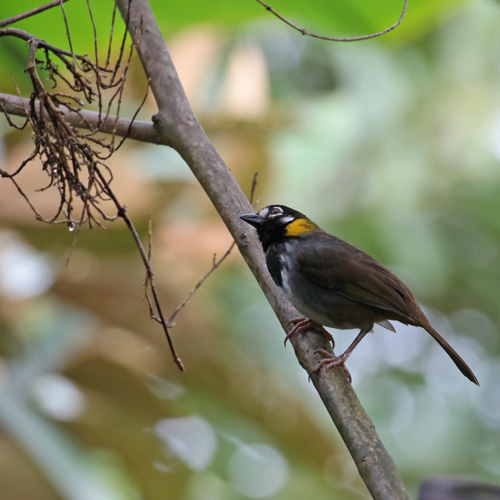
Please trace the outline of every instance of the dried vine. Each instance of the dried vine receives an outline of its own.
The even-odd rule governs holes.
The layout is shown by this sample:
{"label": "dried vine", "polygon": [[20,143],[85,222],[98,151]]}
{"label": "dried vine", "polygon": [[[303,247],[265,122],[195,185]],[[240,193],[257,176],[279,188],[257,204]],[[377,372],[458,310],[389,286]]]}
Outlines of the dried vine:
{"label": "dried vine", "polygon": [[400,16],[396,22],[384,30],[371,34],[353,37],[345,37],[341,38],[337,37],[331,37],[310,32],[306,28],[301,28],[279,13],[273,7],[261,0],[255,0],[260,4],[269,12],[275,16],[280,20],[293,29],[301,33],[302,35],[326,41],[343,42],[349,42],[366,40],[379,37],[392,31],[400,25],[406,15],[409,0],[404,0],[403,10]]}
{"label": "dried vine", "polygon": [[[106,162],[122,145],[128,134],[118,140],[114,131],[118,124],[125,85],[135,45],[131,42],[125,29],[119,43],[119,54],[116,62],[111,63],[111,57],[117,6],[114,6],[106,59],[102,66],[99,62],[97,32],[91,7],[87,0],[87,6],[93,28],[94,46],[94,57],[76,54],[73,50],[69,25],[61,0],[60,5],[63,13],[70,51],[62,50],[27,32],[13,28],[0,29],[0,37],[11,36],[26,40],[29,47],[26,71],[30,78],[32,89],[31,95],[25,106],[26,121],[20,126],[15,125],[4,108],[2,109],[10,125],[23,129],[28,123],[33,130],[34,150],[13,173],[0,169],[0,176],[11,180],[20,194],[26,201],[38,220],[48,223],[66,224],[70,230],[76,229],[74,244],[83,225],[103,227],[103,222],[122,218],[130,231],[141,255],[148,277],[147,284],[152,294],[155,313],[159,318],[166,336],[175,362],[180,369],[184,369],[181,359],[176,352],[154,287],[153,272],[148,256],[124,205],[120,202],[111,187],[113,175]],[[20,173],[27,169],[36,159],[40,160],[43,172],[47,175],[49,181],[39,191],[55,190],[58,198],[57,209],[48,217],[40,213],[23,190],[17,179]],[[78,115],[85,124],[84,106],[97,105],[98,119],[95,125],[88,124],[86,132],[69,124],[65,116],[68,111]],[[130,121],[129,130],[145,101],[149,88],[149,82],[143,99]],[[114,122],[113,132],[105,137],[100,132],[105,126],[108,130],[110,121]],[[25,13],[10,20],[25,18],[29,13]],[[47,88],[43,81],[50,82],[51,87]],[[135,34],[136,41],[141,36],[140,32]],[[52,1],[45,9],[54,6]]]}

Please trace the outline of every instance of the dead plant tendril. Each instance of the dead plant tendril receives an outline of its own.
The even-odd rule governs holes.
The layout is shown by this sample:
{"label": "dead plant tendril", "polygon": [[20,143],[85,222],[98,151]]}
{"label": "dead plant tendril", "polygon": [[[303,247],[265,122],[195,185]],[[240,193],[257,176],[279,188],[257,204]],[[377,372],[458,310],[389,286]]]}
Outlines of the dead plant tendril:
{"label": "dead plant tendril", "polygon": [[[116,11],[117,7],[114,3],[110,35],[104,64],[99,63],[97,30],[89,0],[87,7],[92,28],[94,51],[93,57],[74,53],[69,23],[63,5],[66,0],[57,0],[0,22],[0,38],[8,36],[25,40],[28,46],[26,73],[29,77],[32,89],[29,100],[23,100],[26,118],[22,125],[15,124],[1,103],[0,108],[10,125],[20,129],[30,126],[33,132],[34,149],[15,171],[9,172],[0,169],[0,177],[10,180],[33,212],[37,220],[53,224],[64,224],[72,231],[76,229],[72,249],[82,227],[104,227],[104,222],[122,218],[134,239],[146,269],[149,289],[153,298],[150,304],[163,327],[174,361],[181,371],[185,369],[175,349],[156,293],[150,259],[127,212],[127,208],[118,199],[111,187],[113,174],[106,162],[122,145],[128,134],[119,139],[114,131],[118,125],[125,85],[135,47],[125,28],[119,40],[114,43]],[[15,22],[56,6],[62,10],[70,50],[63,50],[27,32],[9,26]],[[40,163],[48,181],[37,190],[55,195],[56,205],[51,215],[42,215],[32,202],[18,180],[20,173],[36,166]],[[90,104],[98,109],[98,118],[95,124],[88,123],[83,109]],[[82,130],[69,124],[65,115],[70,113],[78,115],[87,130]],[[145,101],[149,88],[149,81],[144,96],[130,122],[129,131]],[[111,62],[112,43],[120,44],[117,62]],[[106,134],[100,131],[111,128],[114,132]],[[109,206],[115,207],[109,214]],[[21,92],[16,84],[19,96]]]}
{"label": "dead plant tendril", "polygon": [[261,0],[255,0],[260,4],[269,12],[271,13],[291,28],[299,32],[303,35],[322,40],[338,42],[350,42],[366,40],[379,37],[392,31],[400,25],[406,15],[409,0],[404,0],[403,10],[399,18],[394,24],[383,30],[375,33],[354,37],[343,37],[343,38],[320,35],[310,32],[304,28],[301,28],[282,15],[268,4]]}

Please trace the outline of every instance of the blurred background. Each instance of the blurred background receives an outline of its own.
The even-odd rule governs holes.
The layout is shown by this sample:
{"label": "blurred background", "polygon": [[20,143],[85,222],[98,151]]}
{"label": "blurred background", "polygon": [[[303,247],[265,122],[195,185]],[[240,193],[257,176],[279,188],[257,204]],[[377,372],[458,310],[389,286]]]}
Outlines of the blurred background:
{"label": "blurred background", "polygon": [[[286,27],[254,1],[151,1],[195,113],[245,192],[249,194],[254,173],[259,172],[255,207],[282,202],[306,213],[322,227],[374,255],[407,282],[435,326],[470,364],[482,386],[468,382],[425,331],[397,324],[398,334],[376,329],[356,350],[348,364],[356,391],[394,459],[414,499],[423,479],[440,475],[465,477],[496,484],[500,483],[500,346],[499,342],[500,146],[500,7],[494,0],[454,1],[411,0],[406,19],[397,30],[379,39],[347,44],[313,41]],[[290,347],[283,349],[284,333],[236,249],[177,316],[172,335],[187,372],[177,371],[159,325],[150,320],[143,293],[144,268],[131,236],[121,221],[105,224],[107,230],[82,228],[68,264],[75,234],[65,226],[38,223],[10,180],[0,180],[0,489],[2,500],[248,499],[365,499],[369,496],[338,434]],[[164,312],[169,315],[211,265],[214,254],[223,255],[232,240],[186,164],[169,148],[128,141],[108,162],[114,174],[113,188],[146,242],[149,213],[153,224],[153,263]],[[271,4],[300,26],[328,36],[353,36],[383,30],[400,16],[401,0],[275,1]],[[28,97],[27,48],[21,40],[0,39],[0,92],[17,93],[12,77]],[[0,118],[0,168],[12,173],[33,150],[31,130],[16,131]],[[93,53],[93,34],[85,1],[71,0],[65,7],[76,53]],[[67,49],[62,13],[57,8],[14,25]],[[37,160],[17,179],[39,211],[50,217],[57,193],[35,191],[48,181]],[[145,92],[145,80],[139,61],[134,57],[121,115],[131,117]],[[113,3],[92,1],[92,8],[105,54]],[[1,19],[28,10],[42,2],[24,0],[0,5]],[[354,339],[354,332],[333,332],[339,353]],[[148,120],[157,111],[151,95],[138,118]]]}

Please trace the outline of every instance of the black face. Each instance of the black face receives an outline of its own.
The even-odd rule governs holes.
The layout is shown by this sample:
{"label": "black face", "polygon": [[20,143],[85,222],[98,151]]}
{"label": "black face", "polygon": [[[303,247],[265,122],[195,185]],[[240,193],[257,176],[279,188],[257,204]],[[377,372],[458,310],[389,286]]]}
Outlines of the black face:
{"label": "black face", "polygon": [[281,239],[285,236],[285,229],[288,224],[297,219],[306,218],[306,216],[295,210],[282,205],[271,205],[262,209],[257,213],[243,215],[239,217],[257,229],[258,235],[265,252],[270,244]]}

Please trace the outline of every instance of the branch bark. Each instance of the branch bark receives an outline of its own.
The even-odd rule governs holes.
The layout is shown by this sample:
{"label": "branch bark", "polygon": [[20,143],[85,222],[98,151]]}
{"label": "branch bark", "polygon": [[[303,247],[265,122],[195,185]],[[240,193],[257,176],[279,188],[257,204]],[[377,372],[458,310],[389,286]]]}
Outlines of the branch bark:
{"label": "branch bark", "polygon": [[[153,118],[154,124],[136,121],[131,125],[128,119],[110,117],[99,130],[142,141],[166,145],[176,149],[189,166],[214,205],[236,242],[242,255],[266,296],[286,332],[290,320],[300,315],[274,285],[267,270],[263,253],[255,235],[248,225],[239,219],[239,215],[252,211],[251,205],[205,133],[191,109],[160,31],[147,0],[116,0],[124,20],[129,19],[129,31],[133,38],[160,111]],[[317,390],[359,470],[360,475],[375,500],[409,500],[408,495],[393,460],[384,447],[372,423],[340,368],[336,368],[311,376]],[[319,361],[312,355],[316,349],[331,350],[325,339],[311,330],[291,339],[299,363],[309,373]],[[75,112],[65,108],[64,113],[69,124],[76,127],[97,128],[98,113],[90,111]],[[28,101],[13,95],[0,94],[0,106],[9,114],[25,116],[28,108],[23,104]],[[129,18],[127,12],[130,5],[131,10]]]}
{"label": "branch bark", "polygon": [[[103,133],[112,134],[122,137],[126,136],[131,139],[156,144],[170,145],[170,141],[156,129],[153,123],[136,120],[133,121],[129,119],[110,115],[104,123],[99,123],[102,121],[103,115],[95,111],[83,110],[77,112],[63,106],[57,108],[68,124],[74,127],[92,130],[98,130]],[[26,117],[29,111],[29,99],[10,94],[0,93],[0,112],[3,110],[9,115],[21,116]],[[35,110],[39,113],[39,104],[37,101],[35,105]]]}

